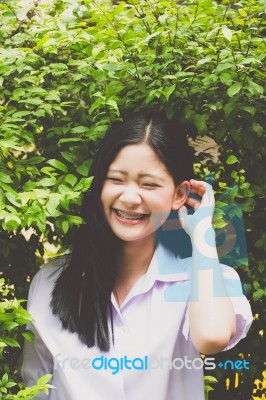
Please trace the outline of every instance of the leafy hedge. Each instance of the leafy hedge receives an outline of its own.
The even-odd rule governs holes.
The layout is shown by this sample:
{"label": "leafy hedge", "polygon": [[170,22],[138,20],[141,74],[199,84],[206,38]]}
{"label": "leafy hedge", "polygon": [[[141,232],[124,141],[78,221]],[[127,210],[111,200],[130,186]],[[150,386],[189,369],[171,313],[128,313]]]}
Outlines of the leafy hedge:
{"label": "leafy hedge", "polygon": [[[89,167],[96,149],[110,122],[120,118],[122,112],[147,108],[164,109],[169,117],[176,115],[186,125],[191,139],[208,136],[218,144],[219,160],[215,160],[200,151],[195,167],[196,173],[204,179],[211,179],[217,197],[216,226],[220,230],[229,228],[225,216],[236,226],[241,226],[243,210],[248,251],[249,267],[244,249],[246,243],[236,243],[230,254],[225,254],[225,260],[236,268],[244,283],[244,288],[252,304],[255,320],[247,339],[243,340],[236,348],[219,356],[220,360],[244,358],[250,360],[250,371],[240,371],[238,378],[240,383],[234,388],[235,371],[214,371],[219,382],[215,386],[213,398],[251,400],[262,399],[260,392],[261,383],[254,387],[255,379],[262,381],[263,361],[260,356],[266,317],[263,311],[263,300],[265,296],[265,266],[263,255],[266,245],[266,237],[263,231],[263,176],[265,108],[264,95],[265,63],[265,4],[263,0],[213,1],[135,0],[113,4],[105,0],[78,0],[73,4],[66,0],[58,0],[42,4],[37,0],[31,5],[20,5],[12,1],[0,1],[0,20],[3,28],[0,33],[0,240],[0,265],[9,288],[2,292],[0,328],[2,353],[0,353],[2,378],[0,390],[4,399],[17,399],[17,383],[16,348],[21,342],[21,333],[28,318],[15,298],[26,298],[30,279],[46,257],[66,250],[73,227],[82,223],[79,213],[81,195],[90,187]],[[23,398],[33,398],[28,392]],[[14,288],[16,297],[12,300]]]}

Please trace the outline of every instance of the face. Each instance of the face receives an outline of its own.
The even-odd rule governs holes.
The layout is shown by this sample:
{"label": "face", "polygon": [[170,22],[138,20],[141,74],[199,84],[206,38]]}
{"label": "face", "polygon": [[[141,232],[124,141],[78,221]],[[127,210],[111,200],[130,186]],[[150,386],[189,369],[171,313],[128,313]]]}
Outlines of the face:
{"label": "face", "polygon": [[184,189],[187,183],[183,183],[176,188],[172,177],[151,147],[145,144],[138,144],[125,146],[118,154],[109,167],[102,191],[101,198],[104,212],[108,222],[114,233],[117,237],[124,241],[134,241],[141,240],[148,237],[152,237],[155,230],[165,222],[172,209],[176,210],[184,204],[187,196]]}

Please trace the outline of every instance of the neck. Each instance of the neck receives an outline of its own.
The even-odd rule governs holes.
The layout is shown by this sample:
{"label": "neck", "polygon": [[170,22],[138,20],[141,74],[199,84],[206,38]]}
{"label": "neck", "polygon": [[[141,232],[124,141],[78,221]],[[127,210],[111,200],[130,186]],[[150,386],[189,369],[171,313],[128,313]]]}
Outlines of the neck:
{"label": "neck", "polygon": [[155,249],[155,242],[154,237],[148,237],[140,241],[127,242],[123,242],[120,255],[119,262],[119,266],[118,281],[123,281],[134,280],[144,274],[147,270]]}

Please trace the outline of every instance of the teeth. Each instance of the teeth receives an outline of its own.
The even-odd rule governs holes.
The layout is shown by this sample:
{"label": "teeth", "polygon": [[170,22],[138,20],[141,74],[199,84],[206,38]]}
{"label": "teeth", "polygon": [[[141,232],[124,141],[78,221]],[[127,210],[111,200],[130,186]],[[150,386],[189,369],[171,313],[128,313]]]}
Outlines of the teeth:
{"label": "teeth", "polygon": [[123,218],[132,220],[137,219],[145,218],[143,217],[146,215],[140,214],[136,214],[132,215],[124,213],[118,210],[115,210],[117,214],[118,215]]}

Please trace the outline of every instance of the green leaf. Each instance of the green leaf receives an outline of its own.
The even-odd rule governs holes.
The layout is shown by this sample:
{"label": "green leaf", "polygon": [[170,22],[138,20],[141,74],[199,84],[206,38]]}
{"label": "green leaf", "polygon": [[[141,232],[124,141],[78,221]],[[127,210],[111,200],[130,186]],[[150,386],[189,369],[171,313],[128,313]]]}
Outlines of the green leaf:
{"label": "green leaf", "polygon": [[77,177],[72,174],[69,174],[65,176],[65,181],[68,183],[72,186],[74,186],[77,182]]}
{"label": "green leaf", "polygon": [[165,92],[163,92],[167,101],[168,101],[170,96],[174,91],[176,89],[176,85],[172,85],[168,87],[163,91]]}
{"label": "green leaf", "polygon": [[35,336],[33,332],[28,330],[28,331],[23,332],[22,334],[24,338],[30,342],[33,342]]}
{"label": "green leaf", "polygon": [[242,88],[243,84],[239,82],[234,83],[232,86],[231,86],[228,88],[227,93],[229,97],[232,97],[238,93]]}
{"label": "green leaf", "polygon": [[260,284],[256,281],[254,281],[253,284],[255,290],[259,290],[260,288]]}
{"label": "green leaf", "polygon": [[3,330],[11,331],[19,326],[20,325],[16,322],[12,321],[5,321],[4,323],[2,322],[1,321]]}
{"label": "green leaf", "polygon": [[9,337],[0,337],[0,341],[11,347],[20,347],[20,346],[17,340],[14,339]]}
{"label": "green leaf", "polygon": [[53,178],[44,178],[39,181],[38,184],[40,186],[48,187],[53,186],[56,184],[56,180],[53,176]]}
{"label": "green leaf", "polygon": [[32,87],[27,87],[27,91],[28,93],[43,94],[47,94],[47,91],[41,87],[39,86],[40,87],[34,86],[30,86]]}
{"label": "green leaf", "polygon": [[[82,138],[77,137],[74,137],[70,138],[60,139],[58,142],[58,144],[66,143],[71,142],[79,142],[83,140]],[[73,129],[75,129],[74,127]],[[82,133],[84,133],[83,131]]]}
{"label": "green leaf", "polygon": [[56,194],[51,194],[51,195],[47,203],[46,207],[48,212],[52,217],[56,217],[62,214],[58,211],[57,208],[59,204],[60,200],[60,195]]}
{"label": "green leaf", "polygon": [[194,123],[199,133],[205,132],[207,128],[206,123],[206,115],[195,114],[194,117]]}
{"label": "green leaf", "polygon": [[256,111],[256,107],[250,106],[246,105],[248,106],[242,106],[240,107],[242,111],[243,110],[247,112],[253,116],[254,116],[257,110]]}
{"label": "green leaf", "polygon": [[261,264],[260,266],[259,264],[258,271],[261,273],[263,273],[265,269],[265,265]]}
{"label": "green leaf", "polygon": [[68,231],[69,229],[69,222],[66,220],[62,222],[62,229],[65,235]]}
{"label": "green leaf", "polygon": [[252,127],[253,131],[257,133],[258,136],[262,136],[264,132],[264,130],[262,126],[263,125],[261,125],[258,123],[254,122],[252,125]]}
{"label": "green leaf", "polygon": [[6,386],[6,383],[7,385],[9,378],[8,380],[8,375],[9,374],[5,373],[2,378],[2,385],[5,386]]}
{"label": "green leaf", "polygon": [[76,191],[83,191],[81,192],[87,191],[90,187],[93,177],[88,177],[90,178],[81,178],[81,179],[78,183],[74,188],[73,190]]}
{"label": "green leaf", "polygon": [[43,376],[38,379],[37,382],[38,385],[42,385],[46,384],[52,379],[52,375],[51,374],[47,374]]}
{"label": "green leaf", "polygon": [[7,183],[12,183],[12,180],[9,175],[2,172],[0,172],[0,182]]}
{"label": "green leaf", "polygon": [[[89,128],[86,126],[77,126],[73,128],[72,127],[71,133],[76,134],[80,134],[88,132]],[[61,143],[68,141],[73,141],[74,138],[70,138],[69,140],[65,139],[62,140]]]}
{"label": "green leaf", "polygon": [[239,161],[236,156],[232,155],[231,155],[227,158],[226,163],[230,165],[232,164],[236,164],[235,163],[239,162]]}
{"label": "green leaf", "polygon": [[256,302],[262,298],[265,294],[263,289],[258,289],[260,290],[256,290],[253,294],[253,296],[252,296],[254,301]]}
{"label": "green leaf", "polygon": [[239,12],[240,15],[244,17],[248,16],[247,15],[247,13],[244,9],[240,9]]}
{"label": "green leaf", "polygon": [[254,193],[250,190],[248,189],[244,189],[243,191],[244,197],[254,197]]}
{"label": "green leaf", "polygon": [[51,104],[45,104],[45,103],[41,105],[41,108],[44,109],[47,114],[53,117],[53,113]]}
{"label": "green leaf", "polygon": [[27,158],[27,160],[25,160],[25,163],[28,165],[34,165],[39,164],[45,160],[45,157],[38,156],[35,156]]}
{"label": "green leaf", "polygon": [[103,43],[99,43],[98,45],[93,47],[92,52],[92,56],[93,58],[97,58],[98,54],[105,49],[105,44]]}
{"label": "green leaf", "polygon": [[63,157],[64,158],[72,164],[76,164],[78,160],[76,155],[70,152],[63,151],[62,153],[61,151],[61,154]]}
{"label": "green leaf", "polygon": [[75,225],[81,225],[83,223],[83,219],[81,217],[77,216],[70,215],[69,217],[68,215],[68,221],[74,224]]}
{"label": "green leaf", "polygon": [[222,32],[224,37],[230,42],[231,42],[232,37],[232,33],[231,28],[230,30],[227,26],[223,25],[222,28]]}
{"label": "green leaf", "polygon": [[50,159],[52,160],[48,160],[47,163],[52,166],[59,170],[61,170],[63,172],[68,172],[68,169],[66,165],[60,161],[55,159]]}
{"label": "green leaf", "polygon": [[256,201],[252,198],[248,198],[242,205],[242,207],[243,211],[248,212],[249,212],[253,211],[256,204]]}
{"label": "green leaf", "polygon": [[213,60],[213,56],[208,56],[206,57],[205,57],[201,59],[197,62],[197,66],[198,66],[208,63]]}
{"label": "green leaf", "polygon": [[21,223],[21,219],[18,216],[14,215],[7,215],[5,218],[5,224],[11,226],[11,223],[14,228],[18,227]]}
{"label": "green leaf", "polygon": [[249,81],[247,87],[247,88],[251,94],[256,95],[263,95],[264,91],[264,87],[250,80]]}
{"label": "green leaf", "polygon": [[18,88],[14,90],[12,94],[13,97],[23,97],[25,94],[25,90],[21,88]]}
{"label": "green leaf", "polygon": [[43,104],[43,100],[39,98],[35,97],[37,98],[30,98],[23,100],[19,101],[19,103],[25,103],[33,105],[39,105]]}
{"label": "green leaf", "polygon": [[[0,148],[5,149],[6,149],[10,150],[10,148],[16,150],[20,151],[24,151],[24,149],[23,147],[18,145],[16,141],[16,139],[6,139],[4,140],[0,140]],[[2,127],[3,129],[3,124]],[[16,128],[17,130],[17,125]]]}
{"label": "green leaf", "polygon": [[118,111],[117,101],[116,103],[116,101],[112,99],[108,99],[106,103],[108,105],[113,109],[117,111]]}
{"label": "green leaf", "polygon": [[12,116],[12,118],[19,118],[30,115],[31,114],[33,113],[30,111],[17,111],[19,112],[15,112]]}
{"label": "green leaf", "polygon": [[81,175],[87,177],[88,177],[89,170],[91,166],[92,162],[92,160],[88,160],[84,161],[81,165],[77,167],[77,172]]}
{"label": "green leaf", "polygon": [[208,383],[218,383],[218,381],[215,377],[211,376],[204,376],[204,381]]}

